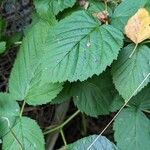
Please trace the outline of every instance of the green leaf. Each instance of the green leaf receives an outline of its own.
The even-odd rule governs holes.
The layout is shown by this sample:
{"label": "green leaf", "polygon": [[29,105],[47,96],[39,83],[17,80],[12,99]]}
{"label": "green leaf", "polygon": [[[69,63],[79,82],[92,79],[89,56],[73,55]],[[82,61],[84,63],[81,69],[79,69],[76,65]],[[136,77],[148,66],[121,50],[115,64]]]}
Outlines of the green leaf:
{"label": "green leaf", "polygon": [[[94,13],[98,13],[104,11],[105,11],[106,8],[104,3],[99,1],[100,0],[88,0],[90,3],[88,10],[89,12],[93,14]],[[112,14],[112,12],[110,8],[108,6],[108,13],[111,14]]]}
{"label": "green leaf", "polygon": [[74,102],[76,106],[77,104],[78,109],[86,113],[87,115],[94,116],[102,115],[107,114],[110,112],[110,105],[113,100],[114,88],[112,81],[111,76],[109,71],[107,71],[105,72],[99,76],[94,76],[93,78],[86,80],[88,81],[74,83],[72,87],[72,94],[74,97]]}
{"label": "green leaf", "polygon": [[38,13],[42,14],[46,14],[51,12],[52,13],[55,15],[56,15],[60,12],[64,10],[66,8],[71,7],[75,4],[76,0],[34,0],[34,3]]}
{"label": "green leaf", "polygon": [[37,13],[39,16],[40,17],[43,19],[44,19],[53,24],[55,24],[57,22],[55,17],[54,14],[50,8],[49,1],[47,0],[34,0],[34,3]]}
{"label": "green leaf", "polygon": [[6,42],[0,42],[0,54],[1,54],[5,51],[6,47]]}
{"label": "green leaf", "polygon": [[125,103],[123,98],[118,94],[117,93],[114,97],[114,98],[110,106],[110,111],[113,112],[114,112],[120,109],[123,105]]}
{"label": "green leaf", "polygon": [[49,4],[52,10],[55,15],[59,13],[59,12],[64,10],[66,8],[71,7],[75,4],[76,0],[50,0]]}
{"label": "green leaf", "polygon": [[127,23],[128,19],[136,13],[138,9],[139,9],[145,6],[145,4],[150,0],[136,0],[136,3],[135,0],[124,0],[120,5],[119,4],[117,8],[116,8],[112,17],[112,25],[119,29],[123,31],[125,26]]}
{"label": "green leaf", "polygon": [[142,110],[145,110],[150,109],[150,83],[140,91],[136,96],[131,99],[129,104],[132,106],[136,106],[134,107],[138,108]]}
{"label": "green leaf", "polygon": [[66,82],[64,86],[62,91],[58,94],[56,98],[51,101],[51,104],[59,104],[64,102],[68,100],[70,100],[71,96],[72,98],[71,91],[72,84],[68,82]]}
{"label": "green leaf", "polygon": [[[150,72],[150,48],[145,45],[141,45],[137,47],[136,51],[130,59],[129,56],[132,52],[134,48],[134,46],[135,45],[131,44],[124,48],[123,48],[120,54],[118,59],[112,66],[112,70],[113,80],[117,89],[124,99],[127,100],[136,90],[143,81],[147,76]],[[147,85],[150,80],[150,78],[149,76],[141,86],[137,92],[139,92],[143,87]]]}
{"label": "green leaf", "polygon": [[54,28],[49,34],[46,45],[46,51],[43,64],[46,69],[43,72],[43,78],[49,80],[49,75],[51,82],[62,82],[67,80],[72,81],[76,81],[78,80],[82,81],[96,74],[98,75],[104,71],[106,67],[110,65],[114,59],[116,59],[123,42],[123,36],[121,32],[113,27],[109,25],[100,25],[100,22],[90,15],[84,11],[78,11],[67,17],[58,23]]}
{"label": "green leaf", "polygon": [[114,123],[115,137],[116,142],[117,140],[117,147],[121,150],[149,150],[150,146],[150,120],[139,110],[138,110],[130,108],[128,109],[124,109],[117,118]]}
{"label": "green leaf", "polygon": [[10,95],[11,94],[5,93],[0,93],[0,137],[4,136],[14,124],[17,116],[19,116],[19,111],[20,111],[18,103],[13,100],[12,99]]}
{"label": "green leaf", "polygon": [[[6,150],[21,150],[19,149],[28,150],[44,150],[44,138],[42,133],[39,127],[35,121],[26,117],[21,117],[23,118],[19,118],[16,124],[12,129],[12,132],[9,132],[3,139],[3,149]],[[13,132],[15,135],[15,136],[11,133]]]}
{"label": "green leaf", "polygon": [[41,77],[42,70],[41,65],[41,59],[43,55],[44,52],[42,47],[45,42],[49,28],[51,28],[51,25],[46,22],[39,20],[39,21],[32,26],[31,26],[22,42],[22,44],[16,60],[13,68],[11,74],[9,82],[9,90],[10,92],[13,96],[15,100],[24,100],[29,104],[35,105],[42,104],[49,102],[54,98],[55,98],[62,88],[62,84],[57,83],[53,84],[49,82],[44,83]]}
{"label": "green leaf", "polygon": [[[77,141],[72,144],[68,145],[67,150],[87,150],[87,149],[90,145],[97,137],[99,135],[92,135],[81,139]],[[93,149],[94,150],[117,150],[116,146],[105,137],[104,136],[100,136],[91,148],[91,150]]]}

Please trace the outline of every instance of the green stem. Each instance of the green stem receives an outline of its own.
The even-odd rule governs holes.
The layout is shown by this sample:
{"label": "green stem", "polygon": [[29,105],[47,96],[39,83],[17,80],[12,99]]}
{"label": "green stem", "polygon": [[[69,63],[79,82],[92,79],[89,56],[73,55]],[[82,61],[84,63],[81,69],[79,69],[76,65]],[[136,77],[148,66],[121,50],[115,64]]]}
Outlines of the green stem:
{"label": "green stem", "polygon": [[65,136],[63,130],[61,129],[60,131],[62,138],[63,141],[65,146],[67,146],[67,144]]}
{"label": "green stem", "polygon": [[20,118],[22,116],[26,102],[24,100],[23,103],[20,113]]}
{"label": "green stem", "polygon": [[149,113],[150,113],[150,110],[143,110],[144,112]]}
{"label": "green stem", "polygon": [[44,135],[48,134],[61,129],[67,124],[75,117],[80,113],[80,110],[77,111],[72,115],[65,121],[61,124],[54,128],[44,132]]}

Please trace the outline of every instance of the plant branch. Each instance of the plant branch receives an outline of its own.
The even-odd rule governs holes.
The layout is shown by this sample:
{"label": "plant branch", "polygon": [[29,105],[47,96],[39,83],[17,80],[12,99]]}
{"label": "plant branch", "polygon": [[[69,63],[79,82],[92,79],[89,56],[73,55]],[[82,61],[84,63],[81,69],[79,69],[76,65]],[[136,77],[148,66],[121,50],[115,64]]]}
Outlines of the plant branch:
{"label": "plant branch", "polygon": [[63,130],[62,129],[60,130],[61,136],[65,146],[67,146],[67,144],[65,136]]}
{"label": "plant branch", "polygon": [[61,129],[67,124],[75,117],[80,113],[80,110],[78,110],[65,121],[61,124],[54,128],[44,132],[44,136],[45,135],[50,133]]}
{"label": "plant branch", "polygon": [[20,113],[20,118],[22,116],[26,102],[24,100],[23,103]]}

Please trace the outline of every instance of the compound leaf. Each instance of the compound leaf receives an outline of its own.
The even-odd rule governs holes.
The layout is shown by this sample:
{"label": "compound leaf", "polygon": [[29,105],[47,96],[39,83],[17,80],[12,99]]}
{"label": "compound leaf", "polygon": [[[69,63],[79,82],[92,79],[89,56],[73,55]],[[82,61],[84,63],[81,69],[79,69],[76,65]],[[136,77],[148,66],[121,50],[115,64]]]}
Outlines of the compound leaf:
{"label": "compound leaf", "polygon": [[78,11],[67,17],[58,23],[49,34],[46,45],[46,51],[44,59],[45,60],[43,64],[46,69],[43,73],[43,78],[50,78],[51,82],[62,82],[67,80],[72,81],[76,81],[78,80],[82,81],[96,74],[98,75],[104,71],[106,67],[110,65],[114,59],[116,59],[123,42],[123,36],[121,32],[110,25],[100,25],[100,22],[90,15],[84,11]]}
{"label": "compound leaf", "polygon": [[[136,93],[140,91],[143,87],[147,85],[150,80],[150,75],[148,78],[147,76],[150,72],[150,48],[145,45],[141,45],[137,47],[136,51],[130,59],[129,56],[132,52],[134,48],[134,45],[131,44],[122,49],[122,50],[117,61],[112,65],[112,70],[113,80],[117,89],[124,99],[126,100],[135,92],[137,88],[139,89]],[[143,82],[146,76],[147,78],[143,84],[138,88],[141,83]]]}
{"label": "compound leaf", "polygon": [[[38,150],[44,150],[44,138],[40,128],[39,127],[35,121],[31,119],[26,117],[23,117],[18,119],[16,124],[7,135],[4,136],[3,141],[3,149],[8,150],[21,150],[19,149],[28,150]],[[13,132],[14,134],[11,133]],[[15,138],[14,136],[15,134]]]}
{"label": "compound leaf", "polygon": [[115,137],[116,142],[117,140],[117,147],[121,150],[134,150],[132,149],[141,150],[149,150],[150,144],[149,140],[150,138],[150,120],[139,110],[131,108],[127,108],[129,109],[124,109],[117,118],[114,123]]}

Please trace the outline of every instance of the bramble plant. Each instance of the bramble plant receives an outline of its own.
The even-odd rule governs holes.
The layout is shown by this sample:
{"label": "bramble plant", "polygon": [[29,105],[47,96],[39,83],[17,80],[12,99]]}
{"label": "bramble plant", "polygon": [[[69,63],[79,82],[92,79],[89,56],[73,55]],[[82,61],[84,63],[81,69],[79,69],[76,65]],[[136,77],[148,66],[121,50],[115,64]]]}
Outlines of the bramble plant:
{"label": "bramble plant", "polygon": [[[64,142],[64,146],[60,149],[75,150],[112,150],[116,149],[123,150],[150,150],[150,121],[147,114],[150,113],[150,32],[150,0],[144,0],[76,0],[34,0],[35,12],[33,13],[32,22],[24,31],[25,34],[21,42],[20,49],[18,53],[9,78],[8,89],[5,93],[0,92],[0,136],[3,150],[45,150],[45,144],[44,135],[54,132],[60,132]],[[47,128],[43,133],[36,121],[23,115],[25,104],[35,106],[49,103],[54,104],[59,104],[71,99],[73,101],[78,110],[69,118],[61,124],[54,127]],[[94,117],[101,115],[106,115],[112,112],[116,112],[114,117],[99,135],[92,135],[83,138],[73,143],[67,143],[64,136],[63,129],[74,117],[81,113]],[[102,135],[107,129],[113,122],[114,138],[112,142]],[[0,54],[2,54],[7,47],[6,41],[0,36]],[[0,19],[0,31],[4,30]],[[22,104],[21,109],[18,102]]]}

